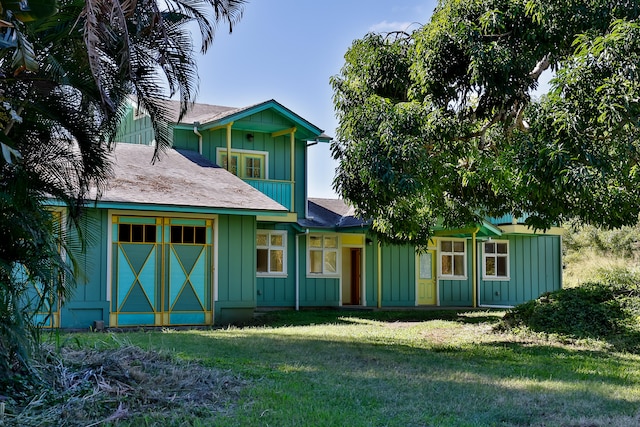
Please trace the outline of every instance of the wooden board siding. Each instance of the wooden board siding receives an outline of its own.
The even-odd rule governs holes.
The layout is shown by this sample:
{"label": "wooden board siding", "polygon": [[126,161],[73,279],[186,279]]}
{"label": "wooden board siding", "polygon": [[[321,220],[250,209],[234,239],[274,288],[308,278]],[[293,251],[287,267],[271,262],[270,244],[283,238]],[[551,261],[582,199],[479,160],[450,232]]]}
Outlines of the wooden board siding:
{"label": "wooden board siding", "polygon": [[[466,280],[450,280],[438,279],[439,295],[439,306],[473,306],[472,270],[473,266],[472,261],[472,245],[471,240],[466,240],[467,260],[467,276]],[[439,266],[440,260],[437,255],[436,260]]]}
{"label": "wooden board siding", "polygon": [[[231,136],[232,142],[232,150],[247,150],[268,152],[268,179],[275,180],[290,180],[290,140],[288,135],[273,138],[268,134],[237,130],[232,128]],[[202,155],[213,162],[217,162],[217,148],[227,148],[226,133],[225,128],[212,131],[200,130],[203,139],[202,150]],[[176,129],[174,136],[174,147],[198,151],[198,138],[193,132],[182,129]],[[302,141],[296,141],[296,151],[303,148]],[[255,136],[253,141],[248,141],[246,136],[250,133]],[[300,163],[301,168],[304,173],[304,163]],[[299,158],[295,158],[297,163]]]}
{"label": "wooden board siding", "polygon": [[382,306],[415,306],[415,251],[413,246],[405,245],[401,246],[393,245],[382,247],[382,268],[381,272],[382,282]]}
{"label": "wooden board siding", "polygon": [[[306,210],[307,198],[306,190],[307,186],[306,182],[307,176],[305,170],[308,164],[306,141],[296,141],[295,150],[295,164],[296,168],[294,172],[295,176],[295,201],[294,211],[298,213],[298,218],[304,218]],[[328,176],[327,179],[330,182],[332,178]]]}
{"label": "wooden board siding", "polygon": [[[76,277],[77,285],[72,295],[61,308],[61,328],[90,328],[95,320],[103,320],[108,327],[109,319],[109,304],[107,300],[107,251],[111,249],[107,242],[107,236],[108,220],[106,210],[86,209],[82,223],[87,239],[86,251],[76,257],[81,271]],[[72,235],[70,239],[76,239]]]}
{"label": "wooden board siding", "polygon": [[536,236],[516,235],[508,237],[510,257],[509,261],[510,275],[510,280],[495,281],[483,281],[480,274],[480,280],[479,305],[513,306],[536,298],[543,293],[560,289],[562,270],[560,263],[561,240],[559,236]]}
{"label": "wooden board siding", "polygon": [[215,324],[222,324],[237,320],[233,311],[243,312],[245,317],[252,314],[256,304],[256,251],[255,247],[256,235],[256,224],[255,217],[247,216],[232,216],[220,215],[218,219],[218,264],[217,268],[218,298],[214,305],[215,310],[214,319]]}
{"label": "wooden board siding", "polygon": [[134,109],[130,108],[123,119],[116,135],[116,141],[137,144],[151,145],[151,144],[155,137],[149,116],[143,116],[138,119],[134,118]]}
{"label": "wooden board siding", "polygon": [[338,277],[327,277],[319,276],[315,277],[307,275],[307,239],[301,236],[299,245],[300,263],[299,271],[300,277],[300,288],[299,303],[301,307],[332,307],[339,306],[340,302],[340,282]]}
{"label": "wooden board siding", "polygon": [[327,307],[338,306],[340,302],[339,287],[339,279],[331,277],[318,277],[308,278],[300,283],[300,307]]}
{"label": "wooden board siding", "polygon": [[376,307],[378,303],[378,299],[377,286],[378,282],[377,253],[378,243],[377,238],[373,236],[369,236],[372,241],[371,245],[366,245],[364,250],[365,266],[364,270],[365,280],[365,292],[364,296],[367,306]]}
{"label": "wooden board siding", "polygon": [[381,286],[382,294],[381,307],[403,307],[415,306],[416,297],[415,290],[415,250],[413,246],[405,245],[400,246],[394,245],[382,245],[381,250],[381,260],[380,277],[378,266],[378,239],[374,236],[368,236],[372,243],[365,245],[363,254],[365,261],[364,271],[365,281],[364,298],[368,307],[376,307],[378,303],[378,279],[381,278]]}
{"label": "wooden board siding", "polygon": [[[296,237],[296,231],[288,225],[259,223],[257,227],[260,230],[287,230],[287,249],[286,260],[287,266],[286,277],[280,277],[258,276],[256,280],[257,292],[257,302],[258,306],[267,307],[295,307],[295,264],[296,260],[295,243],[295,239],[299,238],[302,244],[304,237]],[[300,258],[304,256],[301,249]],[[300,275],[303,281],[304,274]]]}

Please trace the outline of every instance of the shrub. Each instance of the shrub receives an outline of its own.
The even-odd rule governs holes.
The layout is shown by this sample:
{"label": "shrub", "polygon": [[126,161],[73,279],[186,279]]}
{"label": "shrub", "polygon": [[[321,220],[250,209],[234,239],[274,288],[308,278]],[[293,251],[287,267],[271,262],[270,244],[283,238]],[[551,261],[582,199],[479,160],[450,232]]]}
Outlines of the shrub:
{"label": "shrub", "polygon": [[578,287],[565,289],[543,294],[537,299],[517,306],[506,314],[500,326],[503,329],[514,329],[524,327],[534,331],[560,335],[575,338],[593,338],[608,341],[619,350],[640,351],[640,274],[625,269],[618,268],[601,272],[598,280],[586,283]]}

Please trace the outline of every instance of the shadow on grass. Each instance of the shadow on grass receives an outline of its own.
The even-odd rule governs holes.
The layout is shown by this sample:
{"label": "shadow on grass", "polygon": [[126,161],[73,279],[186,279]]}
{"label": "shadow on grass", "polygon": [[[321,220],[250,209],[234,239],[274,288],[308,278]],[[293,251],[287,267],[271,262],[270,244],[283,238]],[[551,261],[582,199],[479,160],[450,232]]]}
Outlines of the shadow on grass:
{"label": "shadow on grass", "polygon": [[306,326],[328,324],[349,324],[353,323],[352,319],[358,319],[385,322],[419,322],[440,320],[445,321],[451,321],[469,324],[498,323],[502,318],[504,311],[488,310],[483,311],[459,309],[427,310],[336,310],[329,309],[325,310],[306,310],[298,311],[286,310],[261,313],[250,321],[235,326],[250,326],[280,327],[289,326]]}
{"label": "shadow on grass", "polygon": [[[141,336],[148,347],[164,349],[181,348],[181,355],[198,359],[208,365],[239,372],[245,377],[258,379],[252,392],[256,410],[249,407],[236,415],[237,424],[259,417],[265,425],[448,425],[500,426],[543,425],[637,425],[640,381],[640,362],[636,356],[613,354],[603,351],[506,341],[477,342],[470,345],[424,340],[423,344],[410,340],[366,335],[360,340],[348,334],[331,338],[268,328],[261,330],[204,331],[194,334],[156,334]],[[350,323],[344,312],[319,312],[308,319],[325,319],[323,324]],[[415,317],[399,316],[394,312],[383,314],[384,321],[417,321]],[[432,311],[426,320],[458,320],[466,314],[454,312],[443,319]],[[307,408],[294,423],[286,407]],[[357,318],[379,320],[373,313],[357,313]],[[274,408],[267,413],[260,411],[264,407]]]}

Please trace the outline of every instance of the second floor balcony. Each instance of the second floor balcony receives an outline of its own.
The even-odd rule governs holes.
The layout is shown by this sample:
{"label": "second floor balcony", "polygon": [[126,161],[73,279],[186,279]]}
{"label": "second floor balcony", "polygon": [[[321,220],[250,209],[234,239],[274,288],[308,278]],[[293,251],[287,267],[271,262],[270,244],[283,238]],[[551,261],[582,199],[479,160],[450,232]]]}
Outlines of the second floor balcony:
{"label": "second floor balcony", "polygon": [[293,197],[294,186],[291,181],[270,180],[260,179],[246,179],[245,177],[244,181],[256,189],[260,191],[283,206],[287,208],[290,212],[293,211],[293,203],[294,195]]}

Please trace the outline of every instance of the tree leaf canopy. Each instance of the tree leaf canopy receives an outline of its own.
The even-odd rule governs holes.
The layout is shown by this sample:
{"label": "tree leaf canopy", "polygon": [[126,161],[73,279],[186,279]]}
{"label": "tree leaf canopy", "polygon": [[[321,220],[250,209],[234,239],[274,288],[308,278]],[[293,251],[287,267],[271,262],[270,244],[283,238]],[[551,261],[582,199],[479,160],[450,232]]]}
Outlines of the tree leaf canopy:
{"label": "tree leaf canopy", "polygon": [[[340,74],[331,78],[339,126],[331,154],[340,162],[333,185],[340,195],[353,204],[360,216],[373,220],[373,229],[388,241],[424,244],[438,227],[467,227],[488,217],[528,214],[527,224],[541,230],[573,217],[584,222],[613,227],[637,222],[640,203],[638,165],[640,29],[637,19],[640,7],[635,1],[573,1],[475,0],[471,1],[441,0],[428,23],[411,33],[369,34],[351,45]],[[536,92],[542,73],[555,73],[547,92],[539,96]]]}

